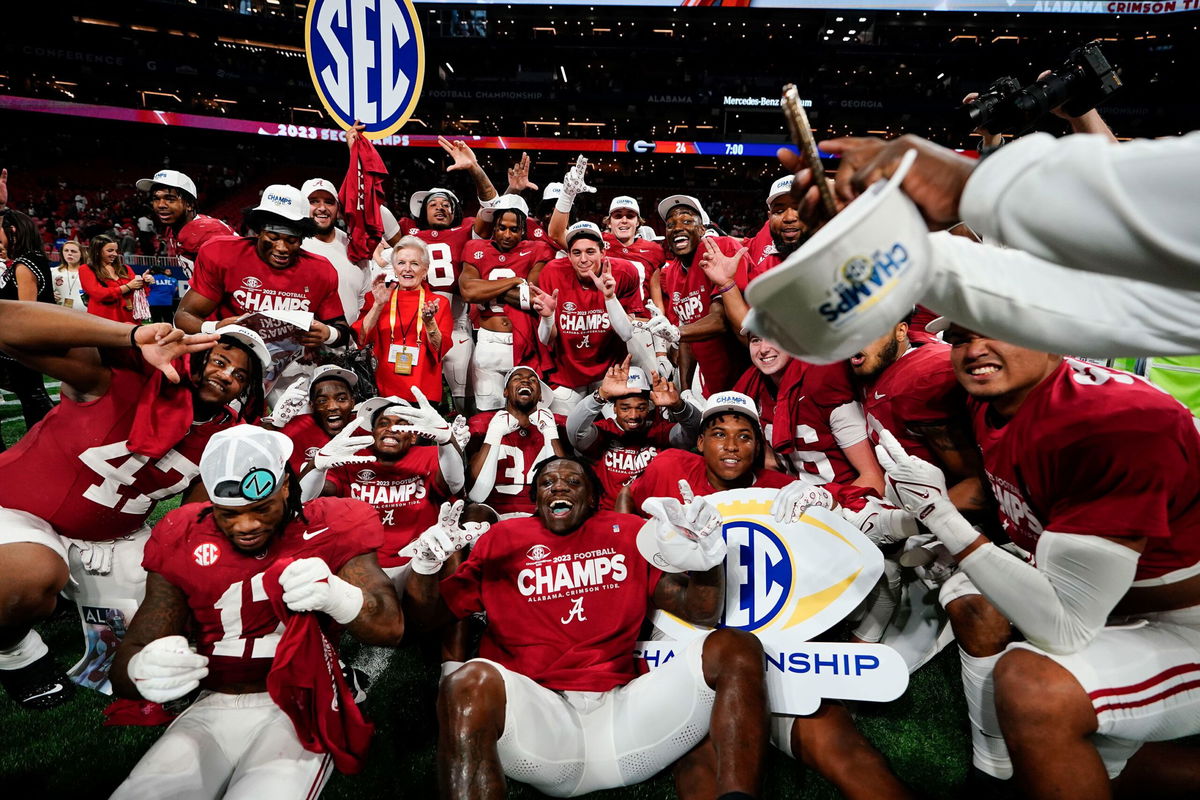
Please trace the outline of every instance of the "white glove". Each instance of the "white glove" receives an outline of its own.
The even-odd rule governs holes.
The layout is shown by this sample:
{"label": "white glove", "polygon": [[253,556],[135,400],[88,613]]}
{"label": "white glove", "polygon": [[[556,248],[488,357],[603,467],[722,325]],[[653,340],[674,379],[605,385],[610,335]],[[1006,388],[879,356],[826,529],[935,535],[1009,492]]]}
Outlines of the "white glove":
{"label": "white glove", "polygon": [[358,463],[369,463],[375,461],[374,455],[358,455],[359,451],[374,444],[374,437],[369,435],[353,436],[358,428],[357,424],[349,424],[325,445],[321,447],[313,458],[314,466],[319,470],[326,470],[342,465]]}
{"label": "white glove", "polygon": [[[660,341],[666,345],[677,346],[680,340],[680,332],[678,327],[672,324],[666,316],[652,302],[647,305],[651,317],[645,324],[647,329],[655,338],[656,348]],[[666,351],[670,348],[665,346],[658,349]]]}
{"label": "white glove", "polygon": [[301,379],[289,386],[282,394],[272,410],[270,420],[274,426],[282,428],[295,417],[310,412],[309,391],[310,384],[308,379]]}
{"label": "white glove", "polygon": [[459,525],[459,520],[465,505],[461,499],[452,503],[443,503],[440,509],[438,522],[428,528],[415,540],[400,550],[399,556],[411,557],[411,564],[414,571],[424,575],[436,574],[453,553],[472,544],[490,529],[490,524],[485,522],[472,522]]}
{"label": "white glove", "polygon": [[656,370],[660,376],[665,380],[670,381],[674,373],[675,367],[667,356],[663,355],[661,356],[656,356]]}
{"label": "white glove", "polygon": [[801,477],[780,489],[771,506],[771,511],[776,522],[784,523],[798,521],[808,508],[815,506],[831,510],[836,503],[830,492],[806,478]]}
{"label": "white glove", "polygon": [[460,450],[465,451],[471,436],[468,420],[461,414],[456,416],[451,425],[451,429],[452,437]]}
{"label": "white glove", "polygon": [[959,571],[959,564],[947,547],[930,534],[921,534],[906,541],[906,549],[899,559],[901,565],[913,568],[916,576],[931,590],[937,590],[952,576]]}
{"label": "white glove", "polygon": [[585,181],[585,176],[587,165],[587,158],[580,154],[575,164],[564,175],[562,191],[556,203],[556,210],[566,213],[570,212],[576,196],[582,192],[596,193],[595,187],[588,186]]}
{"label": "white glove", "polygon": [[922,521],[935,510],[955,510],[949,498],[944,475],[940,469],[919,458],[907,454],[891,432],[884,429],[879,432],[879,444],[875,449],[880,464],[885,470],[888,487],[906,510]]}
{"label": "white glove", "polygon": [[405,405],[389,408],[384,412],[390,415],[394,413],[409,421],[409,425],[392,426],[392,430],[398,432],[411,432],[423,438],[429,439],[440,445],[449,443],[453,435],[450,424],[434,409],[420,389],[414,386],[412,392],[417,401],[416,405],[403,401]]}
{"label": "white glove", "polygon": [[198,687],[200,681],[208,675],[208,658],[191,650],[185,637],[178,634],[159,638],[149,643],[128,661],[127,674],[143,698],[152,702],[163,703],[183,697]]}
{"label": "white glove", "polygon": [[878,546],[888,545],[908,538],[918,533],[918,528],[915,518],[905,510],[892,506],[874,497],[868,497],[863,508],[854,512],[844,507],[841,510],[843,517],[854,525],[874,543]]}
{"label": "white glove", "polygon": [[499,446],[504,436],[516,431],[521,427],[520,423],[509,411],[501,410],[496,412],[490,421],[485,434],[484,443],[494,448]]}
{"label": "white glove", "polygon": [[696,498],[686,480],[680,480],[679,485],[682,502],[673,498],[650,498],[643,503],[642,510],[656,520],[655,535],[660,554],[669,564],[685,571],[706,571],[718,565],[725,559],[727,547],[721,532],[723,520],[715,508],[702,497]]}
{"label": "white glove", "polygon": [[530,423],[542,433],[546,443],[559,439],[558,428],[552,412],[544,408],[540,408],[529,416]]}
{"label": "white glove", "polygon": [[339,623],[348,624],[357,617],[364,603],[364,595],[360,588],[334,575],[324,560],[318,557],[296,559],[282,571],[279,577],[279,583],[283,591],[282,599],[290,610],[297,612],[322,611]]}
{"label": "white glove", "polygon": [[85,571],[91,574],[102,575],[107,575],[111,573],[114,559],[116,540],[96,542],[79,542],[81,563]]}

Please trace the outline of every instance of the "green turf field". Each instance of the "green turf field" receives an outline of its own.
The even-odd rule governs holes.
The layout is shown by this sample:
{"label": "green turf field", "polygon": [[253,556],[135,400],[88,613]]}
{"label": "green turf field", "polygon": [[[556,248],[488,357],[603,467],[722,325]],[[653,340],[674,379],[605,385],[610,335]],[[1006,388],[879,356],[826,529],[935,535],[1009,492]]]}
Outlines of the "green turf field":
{"label": "green turf field", "polygon": [[[158,735],[159,729],[102,727],[102,710],[110,698],[82,688],[72,703],[48,712],[25,714],[0,695],[0,783],[7,798],[106,798]],[[914,676],[906,696],[886,706],[863,706],[856,709],[860,728],[883,752],[901,778],[924,796],[953,797],[965,778],[970,759],[965,710],[960,688],[957,649],[950,647]],[[424,663],[415,649],[392,652],[386,667],[371,686],[366,708],[378,726],[370,760],[365,772],[352,778],[335,774],[322,796],[328,798],[427,798],[436,796],[434,766],[436,731],[434,704],[437,669]],[[797,763],[771,751],[765,798],[837,798],[831,786]],[[63,669],[70,667],[83,652],[79,619],[72,613],[39,627]],[[670,778],[662,776],[641,786],[592,795],[610,800],[674,797]],[[11,445],[24,430],[16,405],[0,405],[4,439]],[[369,655],[349,641],[343,653],[353,663]],[[516,785],[509,794],[522,798],[541,796]],[[159,506],[155,519],[175,504]]]}

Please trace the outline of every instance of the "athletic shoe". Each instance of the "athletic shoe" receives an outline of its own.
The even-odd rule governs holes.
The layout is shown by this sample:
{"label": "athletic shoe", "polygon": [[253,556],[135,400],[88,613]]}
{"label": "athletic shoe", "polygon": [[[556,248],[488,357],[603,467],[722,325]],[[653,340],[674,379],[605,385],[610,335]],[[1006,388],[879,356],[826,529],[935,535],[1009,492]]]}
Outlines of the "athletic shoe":
{"label": "athletic shoe", "polygon": [[55,662],[51,654],[47,653],[45,656],[22,668],[14,670],[0,670],[0,685],[13,700],[26,709],[31,710],[46,710],[68,702],[74,697],[75,685]]}

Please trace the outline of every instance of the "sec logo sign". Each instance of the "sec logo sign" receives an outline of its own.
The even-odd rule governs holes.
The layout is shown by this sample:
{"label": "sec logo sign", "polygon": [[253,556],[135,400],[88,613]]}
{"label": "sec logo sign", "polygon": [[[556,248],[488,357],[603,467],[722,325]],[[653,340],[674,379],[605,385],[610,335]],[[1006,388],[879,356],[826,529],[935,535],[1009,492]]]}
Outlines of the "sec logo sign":
{"label": "sec logo sign", "polygon": [[419,21],[411,0],[310,0],[305,26],[306,52],[311,77],[321,102],[330,114],[343,128],[349,129],[357,119],[366,125],[365,134],[370,139],[383,138],[398,130],[415,111],[423,81],[425,54]]}

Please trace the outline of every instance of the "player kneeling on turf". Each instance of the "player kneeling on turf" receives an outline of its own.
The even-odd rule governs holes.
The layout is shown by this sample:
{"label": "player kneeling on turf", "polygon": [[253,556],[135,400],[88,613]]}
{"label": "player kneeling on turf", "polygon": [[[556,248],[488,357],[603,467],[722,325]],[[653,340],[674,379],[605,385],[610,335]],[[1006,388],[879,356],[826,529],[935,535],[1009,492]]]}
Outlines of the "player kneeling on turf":
{"label": "player kneeling on turf", "polygon": [[[633,653],[642,619],[655,606],[697,624],[710,625],[719,619],[724,591],[721,563],[726,553],[718,514],[704,501],[665,501],[658,536],[674,546],[662,549],[689,573],[665,574],[648,564],[639,553],[635,541],[643,520],[631,515],[597,511],[599,488],[589,466],[574,458],[555,456],[540,463],[534,473],[535,516],[498,523],[478,541],[456,574],[438,583],[431,574],[413,574],[408,584],[406,602],[414,624],[444,622],[486,610],[489,622],[477,657],[442,681],[439,698],[439,770],[443,796],[457,798],[504,797],[506,775],[552,796],[569,796],[642,782],[692,752],[715,777],[718,791],[724,797],[752,797],[759,789],[766,738],[766,697],[761,646],[752,635],[726,628],[699,639],[672,663],[638,678]],[[471,531],[434,527],[421,536],[414,571],[435,573],[440,560],[473,536]]]}
{"label": "player kneeling on turf", "polygon": [[[376,510],[360,501],[325,497],[301,505],[298,481],[285,465],[293,447],[285,435],[244,424],[213,436],[200,459],[201,478],[213,504],[188,504],[168,514],[155,528],[146,547],[147,593],[115,658],[112,674],[115,691],[125,697],[167,702],[201,688],[200,698],[174,722],[116,791],[113,798],[210,797],[314,798],[330,775],[330,759],[343,772],[360,769],[371,729],[358,713],[336,663],[336,653],[323,629],[341,625],[366,644],[395,645],[405,630],[394,589],[374,557],[383,534]],[[183,636],[192,631],[192,646]]]}

